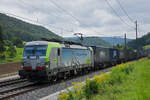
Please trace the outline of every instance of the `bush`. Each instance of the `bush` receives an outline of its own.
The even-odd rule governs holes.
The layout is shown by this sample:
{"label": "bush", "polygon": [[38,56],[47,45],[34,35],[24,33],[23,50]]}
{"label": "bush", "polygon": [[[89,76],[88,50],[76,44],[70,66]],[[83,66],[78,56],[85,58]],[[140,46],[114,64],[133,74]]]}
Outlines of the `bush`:
{"label": "bush", "polygon": [[17,52],[15,48],[16,47],[10,46],[7,50],[7,52],[10,58],[12,58],[16,56]]}
{"label": "bush", "polygon": [[68,94],[64,92],[59,95],[59,100],[67,100],[68,98]]}
{"label": "bush", "polygon": [[94,80],[87,79],[86,82],[85,86],[83,88],[83,95],[88,99],[90,99],[92,95],[98,93],[99,89],[98,87],[99,87],[97,82]]}
{"label": "bush", "polygon": [[8,47],[13,45],[11,41],[7,40],[4,40],[4,42],[5,46],[9,46]]}
{"label": "bush", "polygon": [[129,64],[121,64],[117,67],[113,68],[110,74],[109,81],[110,84],[112,85],[118,83],[122,83],[122,82],[127,76],[128,75],[132,72],[134,67],[132,67],[132,65],[128,63]]}
{"label": "bush", "polygon": [[20,38],[14,37],[12,40],[13,45],[17,47],[22,48],[24,46],[23,42]]}
{"label": "bush", "polygon": [[105,88],[106,83],[107,85],[107,80],[109,76],[109,73],[105,73],[100,75],[95,75],[93,79],[95,80],[99,87],[99,90],[102,92],[104,92]]}
{"label": "bush", "polygon": [[0,59],[5,60],[5,54],[1,53],[0,54]]}

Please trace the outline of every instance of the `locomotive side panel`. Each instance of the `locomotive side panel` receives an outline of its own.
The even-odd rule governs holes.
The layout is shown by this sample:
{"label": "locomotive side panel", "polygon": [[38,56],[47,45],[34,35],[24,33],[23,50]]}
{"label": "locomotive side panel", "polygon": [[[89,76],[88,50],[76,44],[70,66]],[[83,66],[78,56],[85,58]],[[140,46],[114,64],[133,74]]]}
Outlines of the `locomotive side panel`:
{"label": "locomotive side panel", "polygon": [[92,63],[92,56],[90,55],[92,55],[90,50],[86,49],[78,49],[66,48],[62,48],[62,55],[61,60],[62,58],[61,62],[62,60],[61,64],[65,67],[74,67],[78,68],[83,66],[86,67],[90,66]]}
{"label": "locomotive side panel", "polygon": [[72,49],[66,48],[62,48],[61,62],[62,67],[71,67],[72,65]]}

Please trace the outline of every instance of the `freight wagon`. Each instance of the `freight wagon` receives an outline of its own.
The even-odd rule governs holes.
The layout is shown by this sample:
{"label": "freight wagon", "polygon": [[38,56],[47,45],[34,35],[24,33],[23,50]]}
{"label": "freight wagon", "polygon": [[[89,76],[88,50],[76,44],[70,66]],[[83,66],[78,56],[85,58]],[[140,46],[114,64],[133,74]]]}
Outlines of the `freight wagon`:
{"label": "freight wagon", "polygon": [[119,50],[117,49],[112,48],[108,48],[102,47],[92,46],[92,47],[94,51],[94,65],[97,69],[98,66],[98,70],[100,68],[104,68],[110,65],[115,65],[119,59]]}

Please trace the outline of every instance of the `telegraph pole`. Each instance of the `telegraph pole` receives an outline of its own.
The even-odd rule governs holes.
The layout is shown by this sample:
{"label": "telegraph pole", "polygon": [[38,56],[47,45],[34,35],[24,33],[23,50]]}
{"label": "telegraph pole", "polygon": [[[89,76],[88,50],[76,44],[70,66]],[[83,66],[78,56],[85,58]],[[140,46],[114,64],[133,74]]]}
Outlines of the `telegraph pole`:
{"label": "telegraph pole", "polygon": [[[137,31],[137,20],[135,21],[136,29],[135,27],[136,33],[136,46],[137,44],[137,37],[138,39],[137,34],[138,36]],[[137,48],[136,47],[136,49],[137,49]]]}
{"label": "telegraph pole", "polygon": [[125,41],[125,50],[126,48],[126,32],[125,35],[125,39],[124,37]]}
{"label": "telegraph pole", "polygon": [[124,37],[125,47],[125,52],[124,50],[125,54],[125,60],[126,62],[126,57],[127,53],[126,55],[127,51],[126,53],[127,49],[126,51],[127,47],[126,42],[126,32]]}
{"label": "telegraph pole", "polygon": [[136,29],[135,27],[136,35],[136,46],[137,56],[138,58],[138,45],[137,41],[138,37],[137,28],[137,20],[135,21]]}

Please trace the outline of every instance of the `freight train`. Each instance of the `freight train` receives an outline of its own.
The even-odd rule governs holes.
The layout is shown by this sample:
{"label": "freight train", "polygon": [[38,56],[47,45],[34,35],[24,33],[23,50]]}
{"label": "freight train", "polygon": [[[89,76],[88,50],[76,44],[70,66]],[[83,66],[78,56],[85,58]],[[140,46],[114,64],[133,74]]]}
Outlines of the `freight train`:
{"label": "freight train", "polygon": [[[84,46],[79,44],[73,43],[68,43],[45,41],[34,41],[30,42],[27,42],[24,48],[24,51],[22,59],[22,69],[18,71],[21,78],[26,78],[32,81],[55,81],[61,78],[65,79],[66,78],[70,76],[76,75],[88,72],[92,70],[95,70],[107,67],[111,65],[115,65],[119,63],[135,59],[137,58],[137,53],[132,51],[121,51],[117,49],[94,46]],[[139,58],[145,56],[144,54],[140,54]]]}

